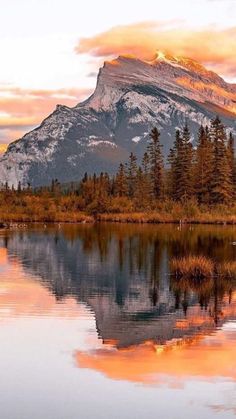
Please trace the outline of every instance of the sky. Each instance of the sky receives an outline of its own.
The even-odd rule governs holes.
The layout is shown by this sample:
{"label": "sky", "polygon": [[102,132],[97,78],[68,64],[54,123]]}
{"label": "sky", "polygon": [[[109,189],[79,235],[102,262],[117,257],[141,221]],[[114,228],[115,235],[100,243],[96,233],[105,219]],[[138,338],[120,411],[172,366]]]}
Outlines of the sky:
{"label": "sky", "polygon": [[99,68],[104,62],[121,54],[131,53],[142,59],[150,59],[154,57],[156,50],[163,50],[175,55],[183,55],[196,59],[221,75],[230,82],[236,82],[236,60],[235,56],[236,34],[236,0],[144,0],[146,2],[121,0],[117,2],[105,0],[66,0],[0,0],[1,11],[0,20],[0,49],[1,53],[0,76],[0,151],[5,149],[6,144],[18,138],[39,124],[43,118],[53,111],[58,103],[72,106],[88,97],[92,92],[96,84],[96,76]]}

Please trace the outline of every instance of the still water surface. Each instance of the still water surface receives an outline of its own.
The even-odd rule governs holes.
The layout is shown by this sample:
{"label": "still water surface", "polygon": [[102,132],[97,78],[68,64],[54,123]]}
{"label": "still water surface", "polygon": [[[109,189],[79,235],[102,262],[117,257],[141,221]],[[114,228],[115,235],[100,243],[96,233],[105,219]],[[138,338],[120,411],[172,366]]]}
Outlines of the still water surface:
{"label": "still water surface", "polygon": [[0,415],[1,419],[144,419],[148,418],[191,419],[232,418],[236,416],[236,284],[232,281],[208,281],[198,284],[193,281],[177,281],[170,276],[169,263],[172,257],[193,254],[205,255],[219,261],[236,261],[236,227],[187,226],[181,229],[177,226],[146,226],[105,224],[96,225],[31,227],[21,231],[0,231]]}

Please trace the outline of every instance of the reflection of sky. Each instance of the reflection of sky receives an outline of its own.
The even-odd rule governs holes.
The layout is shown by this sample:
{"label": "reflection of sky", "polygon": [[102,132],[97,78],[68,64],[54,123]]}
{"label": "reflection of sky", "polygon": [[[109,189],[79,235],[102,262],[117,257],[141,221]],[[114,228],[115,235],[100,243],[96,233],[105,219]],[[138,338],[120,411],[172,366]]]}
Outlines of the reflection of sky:
{"label": "reflection of sky", "polygon": [[[164,417],[170,419],[200,418],[208,419],[215,418],[217,411],[221,418],[233,418],[236,409],[235,398],[236,363],[235,359],[236,331],[235,322],[231,320],[210,336],[199,336],[168,343],[165,347],[156,345],[152,342],[145,342],[137,346],[117,350],[112,343],[104,345],[97,335],[94,316],[88,308],[71,297],[57,303],[54,296],[40,282],[40,277],[26,271],[17,257],[8,257],[7,249],[0,249],[0,266],[5,268],[1,273],[0,290],[0,336],[1,346],[0,367],[1,371],[0,390],[1,417],[5,419],[55,419],[82,419],[107,418],[144,419],[152,417]],[[188,321],[199,325],[202,319],[197,308],[193,307],[188,318],[184,321],[176,321],[176,327],[186,328]],[[232,305],[224,307],[225,312],[233,317],[235,308],[233,303],[236,297],[232,294]]]}

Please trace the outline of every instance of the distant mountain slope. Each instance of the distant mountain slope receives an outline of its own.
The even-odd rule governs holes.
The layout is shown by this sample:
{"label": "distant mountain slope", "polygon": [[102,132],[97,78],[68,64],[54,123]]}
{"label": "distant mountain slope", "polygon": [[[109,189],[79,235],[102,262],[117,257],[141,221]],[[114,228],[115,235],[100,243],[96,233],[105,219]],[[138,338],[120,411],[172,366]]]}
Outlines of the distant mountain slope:
{"label": "distant mountain slope", "polygon": [[158,52],[157,58],[149,63],[131,57],[121,56],[110,62],[106,62],[99,72],[95,91],[91,97],[73,108],[58,105],[55,111],[44,120],[41,125],[20,139],[10,144],[6,152],[0,159],[0,181],[16,185],[20,181],[24,186],[28,181],[34,186],[50,183],[52,178],[57,178],[63,182],[79,179],[86,171],[90,173],[104,171],[114,172],[119,162],[126,159],[132,150],[139,156],[145,151],[151,127],[156,125],[162,132],[163,149],[166,156],[173,141],[176,128],[182,128],[186,121],[195,134],[201,124],[208,124],[217,113],[226,125],[236,134],[236,86],[226,82],[220,77],[193,60],[186,58],[175,58]]}

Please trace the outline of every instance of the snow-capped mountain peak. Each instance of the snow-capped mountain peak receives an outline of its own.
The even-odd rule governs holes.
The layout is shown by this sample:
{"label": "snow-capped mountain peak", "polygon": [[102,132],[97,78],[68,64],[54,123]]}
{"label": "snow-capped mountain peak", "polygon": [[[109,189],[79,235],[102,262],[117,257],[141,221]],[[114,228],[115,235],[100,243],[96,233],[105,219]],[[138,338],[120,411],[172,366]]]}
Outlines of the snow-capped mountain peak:
{"label": "snow-capped mountain peak", "polygon": [[221,106],[227,109],[231,112],[236,113],[236,90],[235,86],[225,82],[222,78],[215,73],[208,70],[199,63],[191,59],[183,57],[174,57],[158,50],[156,58],[150,62],[142,61],[132,56],[120,56],[116,59],[109,62],[105,62],[103,67],[99,72],[97,86],[95,91],[91,98],[87,101],[88,105],[96,109],[111,109],[124,93],[132,90],[134,85],[138,83],[144,85],[148,84],[162,89],[170,93],[176,94],[189,99],[198,101],[202,103],[208,102],[212,102],[216,105]]}
{"label": "snow-capped mountain peak", "polygon": [[236,133],[236,86],[228,83],[215,73],[208,70],[199,63],[189,58],[172,56],[157,50],[156,58],[150,62],[140,60],[133,56],[120,56],[114,60],[105,62],[98,75],[96,88],[93,94],[85,101],[72,108],[58,105],[55,111],[44,120],[40,126],[9,146],[5,154],[0,158],[0,180],[16,186],[19,180],[23,184],[41,185],[50,183],[53,178],[57,178],[62,182],[79,179],[85,172],[114,171],[120,161],[126,160],[132,150],[138,157],[142,155],[147,145],[150,129],[155,125],[161,130],[164,152],[167,153],[173,142],[176,127],[181,128],[187,121],[192,131],[196,132],[200,124],[207,125],[217,112],[231,130]]}

